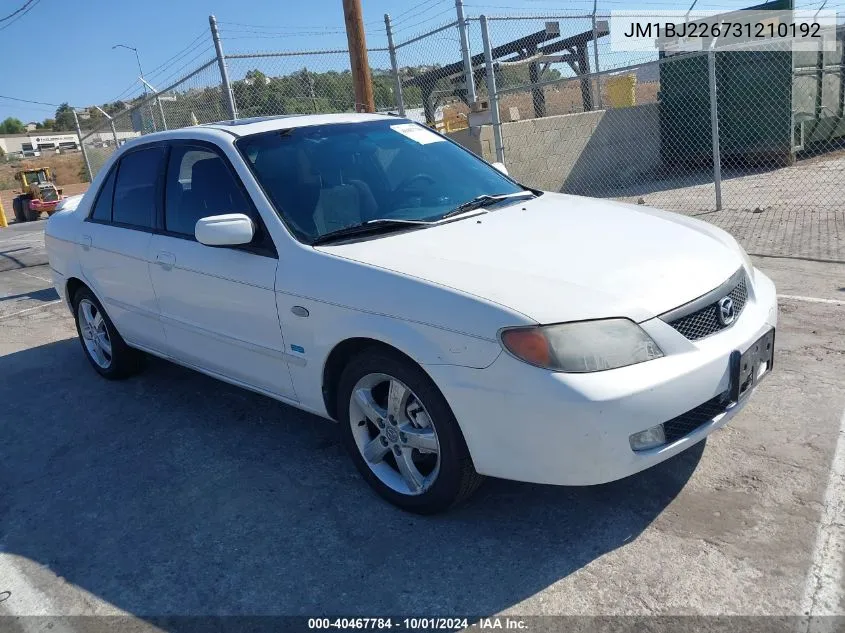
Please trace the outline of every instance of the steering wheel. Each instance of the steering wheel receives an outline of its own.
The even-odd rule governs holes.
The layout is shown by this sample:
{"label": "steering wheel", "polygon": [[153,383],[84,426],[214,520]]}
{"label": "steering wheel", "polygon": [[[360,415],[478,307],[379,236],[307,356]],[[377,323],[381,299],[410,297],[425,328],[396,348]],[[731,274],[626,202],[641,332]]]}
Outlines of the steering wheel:
{"label": "steering wheel", "polygon": [[406,189],[415,190],[410,186],[417,181],[425,181],[432,185],[436,183],[436,180],[430,175],[423,173],[418,173],[405,178],[395,187],[394,192],[399,192]]}

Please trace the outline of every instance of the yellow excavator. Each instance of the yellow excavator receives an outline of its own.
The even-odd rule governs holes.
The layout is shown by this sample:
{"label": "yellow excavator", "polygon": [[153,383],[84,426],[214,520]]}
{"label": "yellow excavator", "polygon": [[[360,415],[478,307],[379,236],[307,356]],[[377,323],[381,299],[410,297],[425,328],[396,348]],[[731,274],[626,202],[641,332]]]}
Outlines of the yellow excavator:
{"label": "yellow excavator", "polygon": [[21,194],[13,199],[13,208],[14,216],[17,222],[24,222],[38,220],[44,211],[50,215],[55,211],[58,204],[63,198],[62,189],[57,187],[53,181],[49,168],[32,169],[22,170],[15,174],[15,179],[21,183]]}

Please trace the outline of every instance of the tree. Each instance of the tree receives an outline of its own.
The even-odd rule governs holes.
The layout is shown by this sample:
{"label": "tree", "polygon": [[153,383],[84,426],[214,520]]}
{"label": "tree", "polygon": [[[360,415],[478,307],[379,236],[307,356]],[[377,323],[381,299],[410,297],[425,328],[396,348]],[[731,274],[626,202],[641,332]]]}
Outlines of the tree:
{"label": "tree", "polygon": [[0,123],[0,134],[25,134],[26,128],[22,121],[16,118],[9,117]]}
{"label": "tree", "polygon": [[76,130],[75,121],[72,108],[67,103],[63,103],[57,108],[53,128],[56,131],[67,131]]}

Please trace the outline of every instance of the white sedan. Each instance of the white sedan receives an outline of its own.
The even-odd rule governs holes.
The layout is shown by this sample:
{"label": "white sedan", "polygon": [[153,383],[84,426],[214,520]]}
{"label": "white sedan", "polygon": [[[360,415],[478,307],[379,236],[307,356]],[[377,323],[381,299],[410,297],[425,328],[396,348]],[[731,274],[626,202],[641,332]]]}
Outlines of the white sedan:
{"label": "white sedan", "polygon": [[449,140],[416,123],[390,116],[350,114],[240,120],[152,134],[126,144],[113,154],[75,210],[57,213],[47,222],[46,241],[56,287],[74,315],[82,348],[96,371],[106,378],[123,378],[136,370],[144,351],[339,422],[350,455],[365,480],[388,501],[416,513],[442,512],[470,495],[486,475],[529,482],[570,485],[598,484],[631,475],[683,451],[726,423],[741,408],[759,380],[771,370],[777,310],[775,288],[728,233],[695,219],[637,206],[528,189]]}

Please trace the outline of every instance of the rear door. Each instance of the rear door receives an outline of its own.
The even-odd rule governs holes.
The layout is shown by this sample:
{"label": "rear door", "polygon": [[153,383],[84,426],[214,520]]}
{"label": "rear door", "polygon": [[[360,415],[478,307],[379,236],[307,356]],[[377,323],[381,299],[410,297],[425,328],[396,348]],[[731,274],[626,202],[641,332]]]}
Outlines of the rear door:
{"label": "rear door", "polygon": [[123,338],[131,344],[159,351],[165,347],[164,333],[159,318],[159,310],[149,273],[149,252],[158,205],[165,151],[164,146],[145,146],[126,154],[114,165],[99,191],[91,211],[82,228],[79,259],[83,275],[100,300]]}
{"label": "rear door", "polygon": [[[174,142],[171,148],[165,180],[164,211],[159,220],[159,231],[151,240],[151,274],[170,353],[177,360],[234,380],[254,388],[290,399],[295,399],[276,307],[274,287],[278,258],[272,241],[241,182],[228,162],[214,145],[197,142]],[[195,224],[200,218],[227,213],[245,213],[251,217],[256,228],[256,237],[252,244],[235,247],[209,247],[197,242],[194,235]]]}

